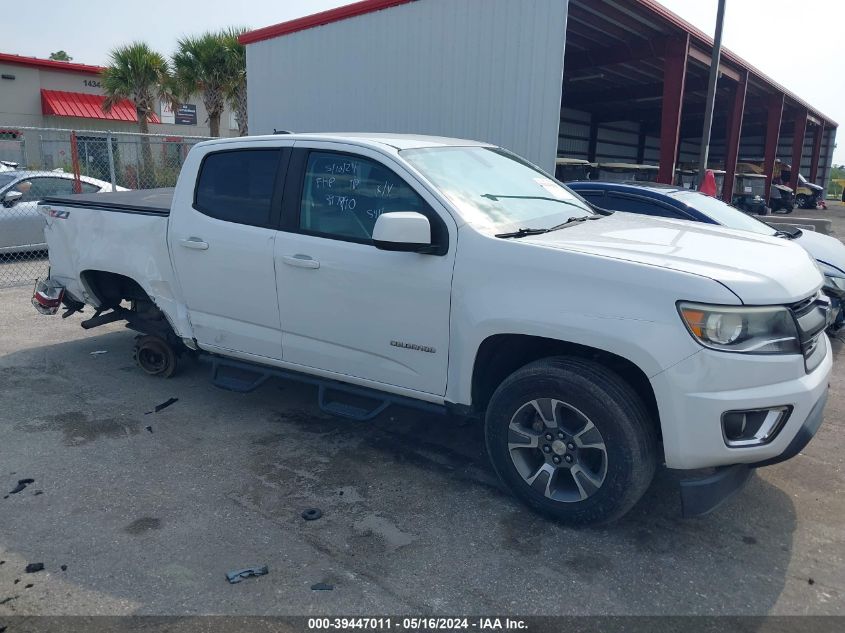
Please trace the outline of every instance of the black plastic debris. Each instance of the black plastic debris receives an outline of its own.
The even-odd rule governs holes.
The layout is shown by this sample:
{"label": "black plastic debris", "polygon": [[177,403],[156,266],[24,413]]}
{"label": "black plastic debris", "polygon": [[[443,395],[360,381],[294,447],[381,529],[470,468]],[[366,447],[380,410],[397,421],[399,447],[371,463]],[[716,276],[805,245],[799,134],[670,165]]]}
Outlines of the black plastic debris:
{"label": "black plastic debris", "polygon": [[152,426],[146,426],[145,429],[146,430],[150,433],[153,433],[153,429]]}
{"label": "black plastic debris", "polygon": [[27,573],[35,573],[44,570],[44,563],[31,563],[26,566],[25,571]]}
{"label": "black plastic debris", "polygon": [[331,591],[334,589],[334,585],[326,583],[321,582],[315,584],[311,586],[311,590],[316,591]]}
{"label": "black plastic debris", "polygon": [[38,496],[43,494],[43,490],[35,490],[33,494],[34,496]]}
{"label": "black plastic debris", "polygon": [[24,490],[27,485],[34,483],[35,480],[30,478],[26,478],[18,480],[18,485],[12,490],[11,490],[9,494],[16,494]]}
{"label": "black plastic debris", "polygon": [[302,518],[308,521],[313,521],[321,518],[322,514],[321,510],[317,508],[310,508],[305,510],[301,514]]}
{"label": "black plastic debris", "polygon": [[227,579],[230,584],[235,584],[241,582],[242,580],[251,576],[260,576],[268,574],[268,568],[265,564],[261,566],[256,566],[228,572],[226,574]]}
{"label": "black plastic debris", "polygon": [[67,565],[63,564],[60,567],[61,571],[67,571],[68,567]]}
{"label": "black plastic debris", "polygon": [[147,415],[153,413],[157,413],[166,408],[177,402],[178,402],[179,398],[171,398],[166,401],[160,404],[155,406],[153,411],[146,412]]}
{"label": "black plastic debris", "polygon": [[34,585],[31,583],[27,583],[24,588],[27,589],[32,588]]}

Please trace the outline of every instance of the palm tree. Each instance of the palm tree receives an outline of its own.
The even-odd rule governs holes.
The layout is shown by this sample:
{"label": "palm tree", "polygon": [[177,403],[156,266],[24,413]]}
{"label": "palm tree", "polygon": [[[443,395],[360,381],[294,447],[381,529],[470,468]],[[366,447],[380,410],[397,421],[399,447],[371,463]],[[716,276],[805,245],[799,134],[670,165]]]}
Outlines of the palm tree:
{"label": "palm tree", "polygon": [[242,28],[230,28],[222,33],[227,55],[227,99],[235,115],[239,136],[246,136],[248,132],[247,109],[247,89],[246,56],[245,46],[238,41],[238,37],[248,29]]}
{"label": "palm tree", "polygon": [[178,49],[172,58],[175,84],[177,88],[177,97],[186,97],[200,91],[208,117],[211,136],[220,136],[220,118],[224,108],[229,82],[228,74],[229,68],[223,34],[207,32],[199,36],[182,38],[178,42]]}
{"label": "palm tree", "polygon": [[[168,93],[169,71],[167,62],[162,55],[152,50],[145,42],[136,42],[117,48],[111,51],[109,65],[102,71],[102,84],[106,97],[103,103],[103,112],[108,112],[121,101],[128,99],[134,103],[138,121],[139,131],[144,135],[149,133],[149,119],[154,113],[155,102],[159,98],[171,100]],[[144,173],[139,175],[139,183],[150,183],[154,180],[153,158],[148,136],[141,136],[141,143],[143,167]]]}

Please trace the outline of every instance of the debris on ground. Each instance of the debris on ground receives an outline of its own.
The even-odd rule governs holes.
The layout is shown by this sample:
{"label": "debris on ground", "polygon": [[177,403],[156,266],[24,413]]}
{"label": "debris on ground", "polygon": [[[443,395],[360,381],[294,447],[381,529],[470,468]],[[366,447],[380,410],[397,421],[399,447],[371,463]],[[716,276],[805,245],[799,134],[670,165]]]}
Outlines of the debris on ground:
{"label": "debris on ground", "polygon": [[61,571],[67,571],[68,567],[66,564],[62,564],[60,567]]}
{"label": "debris on ground", "polygon": [[26,478],[18,480],[18,485],[12,490],[11,490],[9,494],[16,494],[24,490],[27,485],[34,483],[35,480],[30,478]]}
{"label": "debris on ground", "polygon": [[150,433],[153,433],[153,429],[152,426],[146,426],[145,429],[146,430]]}
{"label": "debris on ground", "polygon": [[321,510],[317,508],[310,508],[305,510],[301,514],[302,518],[308,521],[313,521],[321,518],[322,514]]}
{"label": "debris on ground", "polygon": [[155,406],[153,411],[149,411],[145,413],[147,415],[153,413],[157,413],[166,408],[177,402],[178,402],[179,398],[171,398],[166,401],[160,404]]}
{"label": "debris on ground", "polygon": [[25,585],[25,589],[28,589],[33,587],[34,585],[31,583],[29,583]]}
{"label": "debris on ground", "polygon": [[808,583],[809,585],[813,585],[815,584],[815,580],[812,578],[808,578]]}
{"label": "debris on ground", "polygon": [[244,579],[251,576],[261,576],[269,573],[268,566],[264,565],[260,566],[256,566],[234,571],[227,572],[226,575],[227,579],[230,584],[235,584],[240,582]]}
{"label": "debris on ground", "polygon": [[25,571],[27,573],[35,573],[44,570],[44,563],[31,563],[26,566]]}
{"label": "debris on ground", "polygon": [[315,584],[311,586],[311,590],[316,591],[330,591],[334,589],[334,585],[326,583],[321,582]]}
{"label": "debris on ground", "polygon": [[43,494],[43,490],[37,490],[33,492],[34,496],[38,496]]}
{"label": "debris on ground", "polygon": [[108,351],[106,350],[96,350],[98,351],[94,351],[90,352],[90,355],[94,356],[96,355],[100,355],[108,353]]}
{"label": "debris on ground", "polygon": [[[0,600],[0,605],[3,605],[16,599],[19,596],[11,596],[13,597],[8,597],[2,600]],[[6,629],[5,625],[4,627],[0,627],[0,633],[3,633]]]}

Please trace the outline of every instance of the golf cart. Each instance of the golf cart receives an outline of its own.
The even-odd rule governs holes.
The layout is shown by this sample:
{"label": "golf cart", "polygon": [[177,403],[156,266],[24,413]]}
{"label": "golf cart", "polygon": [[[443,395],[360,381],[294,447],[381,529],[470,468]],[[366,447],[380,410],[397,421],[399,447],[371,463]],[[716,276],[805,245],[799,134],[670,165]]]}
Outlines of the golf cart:
{"label": "golf cart", "polygon": [[654,165],[619,163],[599,163],[597,167],[598,168],[599,180],[610,182],[622,182],[631,181],[652,182],[656,181],[659,167]]}
{"label": "golf cart", "polygon": [[555,171],[555,175],[556,179],[562,182],[583,181],[589,180],[595,164],[583,159],[558,157],[556,160]]}
{"label": "golf cart", "polygon": [[745,212],[760,215],[769,215],[769,209],[765,201],[765,195],[766,177],[762,174],[752,173],[737,173],[735,177],[735,185],[731,205]]}

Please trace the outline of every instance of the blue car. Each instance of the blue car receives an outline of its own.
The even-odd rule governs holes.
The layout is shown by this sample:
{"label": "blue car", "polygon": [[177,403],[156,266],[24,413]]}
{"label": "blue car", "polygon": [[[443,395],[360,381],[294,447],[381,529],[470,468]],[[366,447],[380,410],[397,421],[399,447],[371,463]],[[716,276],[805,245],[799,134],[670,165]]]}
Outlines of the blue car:
{"label": "blue car", "polygon": [[747,231],[793,240],[803,247],[817,262],[825,278],[824,290],[837,310],[837,318],[829,330],[834,333],[845,326],[845,263],[845,246],[839,239],[812,231],[803,231],[799,229],[779,230],[715,198],[687,189],[657,183],[578,181],[567,183],[567,186],[593,205],[603,209],[720,225],[731,229]]}

